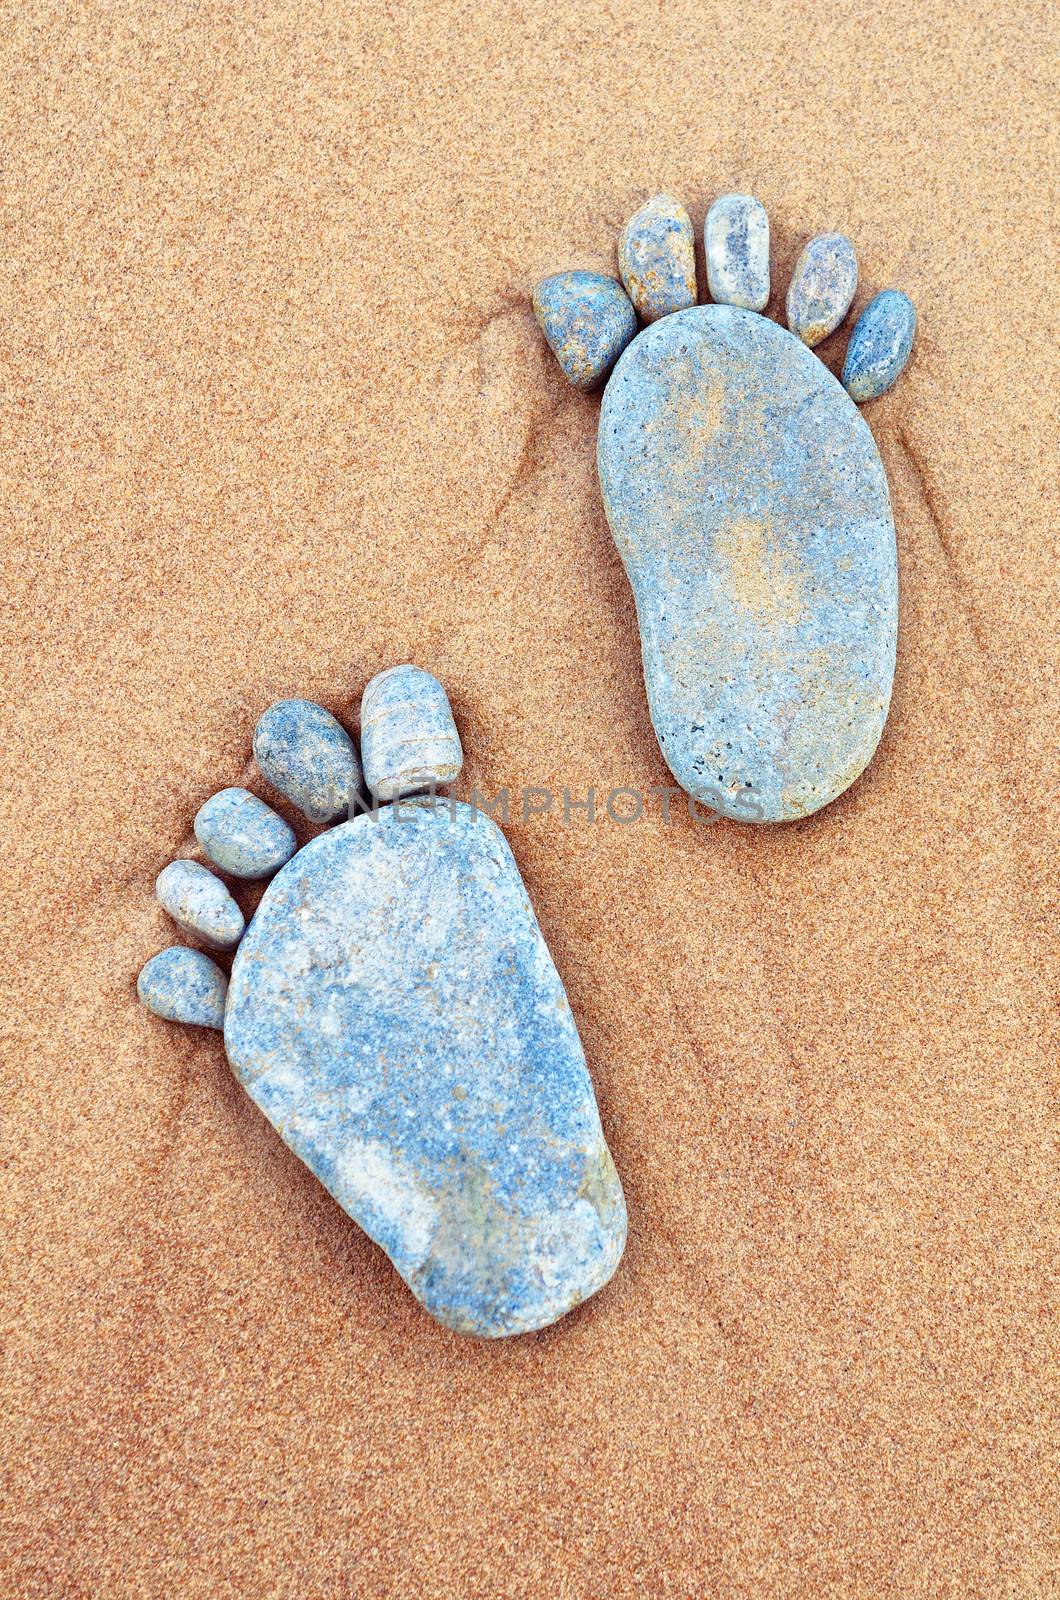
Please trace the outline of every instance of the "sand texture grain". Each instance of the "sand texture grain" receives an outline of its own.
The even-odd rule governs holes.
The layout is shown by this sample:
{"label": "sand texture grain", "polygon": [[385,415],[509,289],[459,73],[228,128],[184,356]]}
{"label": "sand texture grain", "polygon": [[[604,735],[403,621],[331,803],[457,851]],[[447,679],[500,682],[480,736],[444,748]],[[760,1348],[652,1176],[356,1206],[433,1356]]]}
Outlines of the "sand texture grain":
{"label": "sand texture grain", "polygon": [[[115,3],[9,6],[3,30],[0,468],[3,542],[3,1308],[1,1588],[11,1596],[623,1600],[627,1597],[1032,1597],[1057,1594],[1056,1009],[1057,814],[1056,277],[1047,233],[1056,165],[1054,17],[1046,4],[582,5]],[[430,1323],[380,1254],[290,1155],[228,1073],[219,1036],[178,1030],[137,1007],[135,972],[172,934],[151,890],[160,867],[191,848],[194,811],[219,786],[250,783],[253,720],[281,695],[315,698],[346,719],[374,672],[414,659],[450,689],[474,785],[596,790],[667,782],[645,706],[632,597],[605,523],[594,463],[598,400],[568,388],[531,318],[535,279],[566,266],[612,271],[621,224],[660,188],[682,196],[695,224],[727,188],[758,195],[774,227],[772,316],[807,237],[842,228],[859,248],[858,306],[888,284],[908,291],[921,315],[915,358],[896,389],[866,411],[887,469],[898,532],[902,608],[894,705],[879,753],[855,788],[811,820],[767,831],[651,814],[636,825],[536,816],[507,830],[575,1011],[631,1214],[628,1254],[609,1289],[550,1331],[509,1343],[470,1343]],[[819,348],[837,371],[850,323]]]}

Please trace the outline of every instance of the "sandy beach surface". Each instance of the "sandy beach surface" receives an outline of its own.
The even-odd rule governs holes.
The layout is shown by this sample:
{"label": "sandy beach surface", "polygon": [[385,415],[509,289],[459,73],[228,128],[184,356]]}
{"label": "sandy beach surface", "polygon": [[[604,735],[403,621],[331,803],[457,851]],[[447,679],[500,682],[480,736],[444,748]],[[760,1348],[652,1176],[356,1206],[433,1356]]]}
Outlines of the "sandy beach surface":
{"label": "sandy beach surface", "polygon": [[[1049,240],[1057,150],[1052,9],[1044,4],[583,5],[116,3],[11,7],[3,31],[0,480],[3,544],[4,1249],[2,1589],[14,1597],[534,1597],[1030,1597],[1057,1594],[1057,735],[1056,275]],[[566,387],[528,308],[534,280],[565,265],[614,270],[616,233],[644,198],[664,187],[682,195],[696,223],[726,188],[760,196],[773,222],[773,316],[805,239],[840,228],[858,245],[861,304],[885,285],[907,290],[921,314],[915,358],[896,390],[866,410],[890,481],[901,561],[901,630],[893,710],[876,760],[856,787],[814,819],[770,830],[650,813],[635,825],[516,813],[507,831],[574,1008],[631,1213],[628,1252],[610,1288],[548,1332],[492,1345],[460,1339],[426,1318],[380,1253],[287,1151],[229,1074],[219,1036],[163,1024],[136,1004],[135,973],[173,934],[151,891],[159,868],[190,848],[194,810],[219,786],[250,783],[253,721],[278,696],[305,694],[351,722],[367,678],[403,659],[430,667],[449,687],[468,755],[467,785],[599,792],[668,781],[646,712],[632,596],[604,520],[594,461],[598,401]],[[836,371],[850,323],[820,349]]]}

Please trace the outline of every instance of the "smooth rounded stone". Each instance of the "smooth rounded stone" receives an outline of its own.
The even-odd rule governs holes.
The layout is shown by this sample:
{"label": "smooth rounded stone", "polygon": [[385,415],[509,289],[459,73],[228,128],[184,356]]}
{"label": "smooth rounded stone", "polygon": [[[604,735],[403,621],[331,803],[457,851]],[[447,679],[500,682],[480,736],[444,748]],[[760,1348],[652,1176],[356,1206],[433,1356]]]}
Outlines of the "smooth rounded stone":
{"label": "smooth rounded stone", "polygon": [[622,351],[638,331],[636,313],[622,286],[611,277],[587,271],[574,270],[555,274],[538,283],[533,294],[534,312],[548,343],[569,381],[581,390],[592,390],[606,379]]}
{"label": "smooth rounded stone", "polygon": [[901,290],[884,290],[868,302],[857,321],[849,342],[842,372],[842,382],[853,400],[860,403],[879,397],[891,388],[909,360],[916,329],[916,312],[912,302]]}
{"label": "smooth rounded stone", "polygon": [[798,259],[788,292],[786,305],[788,326],[807,346],[814,347],[837,328],[848,312],[856,291],[858,278],[856,256],[852,242],[843,234],[834,233],[817,236],[806,245]]}
{"label": "smooth rounded stone", "polygon": [[152,957],[141,970],[137,982],[137,992],[142,1003],[155,1014],[167,1020],[223,1030],[227,987],[225,975],[205,953],[183,946],[173,946]]}
{"label": "smooth rounded stone", "polygon": [[631,301],[644,322],[649,323],[696,303],[697,291],[693,229],[689,215],[679,200],[667,193],[651,198],[630,220],[620,236],[618,251],[620,274]]}
{"label": "smooth rounded stone", "polygon": [[739,194],[727,194],[718,198],[707,213],[704,226],[704,239],[709,292],[716,303],[733,305],[761,312],[768,303],[770,291],[770,236],[768,216],[762,204],[751,196]]}
{"label": "smooth rounded stone", "polygon": [[269,877],[290,859],[297,848],[297,840],[291,827],[259,798],[243,788],[229,786],[206,801],[194,819],[194,832],[202,849],[214,864],[231,875],[251,880]]}
{"label": "smooth rounded stone", "polygon": [[235,1075],[284,1140],[386,1254],[425,1309],[453,1330],[492,1337],[529,1331],[549,1324],[602,1287],[615,1271],[625,1243],[626,1213],[621,1185],[607,1146],[576,1026],[511,852],[497,825],[476,809],[454,801],[420,798],[357,817],[312,840],[270,884],[234,960],[224,1040]]}
{"label": "smooth rounded stone", "polygon": [[361,767],[352,739],[335,717],[323,707],[301,698],[276,701],[259,719],[253,737],[254,755],[264,778],[314,823],[330,823],[349,815],[350,806],[361,786]]}
{"label": "smooth rounded stone", "polygon": [[170,863],[156,878],[156,895],[162,906],[181,929],[218,949],[231,949],[237,944],[244,930],[244,918],[240,908],[224,884],[208,869],[196,861],[183,859]]}
{"label": "smooth rounded stone", "polygon": [[897,560],[894,528],[883,466],[867,425],[835,377],[798,339],[768,319],[735,307],[707,306],[680,313],[641,333],[622,356],[604,394],[597,455],[606,512],[636,597],[650,713],[664,755],[678,782],[696,799],[726,816],[753,822],[804,817],[835,798],[861,773],[877,746],[887,713],[894,669],[897,620]]}
{"label": "smooth rounded stone", "polygon": [[462,748],[445,689],[433,675],[408,663],[388,669],[376,675],[364,689],[361,705],[361,749],[366,785],[377,800],[384,802],[449,784],[456,780],[463,765]]}

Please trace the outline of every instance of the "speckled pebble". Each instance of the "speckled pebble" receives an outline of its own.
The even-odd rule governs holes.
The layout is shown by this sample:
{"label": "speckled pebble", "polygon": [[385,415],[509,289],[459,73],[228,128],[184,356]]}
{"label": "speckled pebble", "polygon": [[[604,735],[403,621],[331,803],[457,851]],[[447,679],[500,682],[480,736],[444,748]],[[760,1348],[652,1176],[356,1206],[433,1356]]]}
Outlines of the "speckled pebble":
{"label": "speckled pebble", "polygon": [[894,528],[883,467],[869,428],[836,378],[798,339],[766,318],[735,307],[707,306],[680,313],[641,333],[622,356],[605,391],[599,432],[599,465],[606,512],[635,593],[651,716],[666,760],[688,794],[722,814],[751,822],[801,818],[835,798],[860,774],[876,748],[888,709],[894,667],[897,621],[897,564]]}
{"label": "speckled pebble", "polygon": [[152,957],[141,970],[137,982],[137,992],[142,1003],[155,1014],[167,1020],[218,1029],[224,1026],[227,979],[218,966],[205,953],[183,946],[173,946]]}
{"label": "speckled pebble", "polygon": [[842,376],[844,386],[855,401],[861,403],[879,397],[892,387],[908,361],[916,330],[916,313],[912,301],[901,291],[890,289],[878,293],[865,307],[856,323],[848,345]]}
{"label": "speckled pebble", "polygon": [[733,193],[719,197],[707,213],[704,228],[704,240],[709,292],[716,303],[729,304],[761,312],[768,303],[770,290],[770,234],[768,216],[762,204],[751,196]]}
{"label": "speckled pebble", "polygon": [[553,275],[538,283],[533,296],[534,313],[567,379],[581,390],[592,390],[606,379],[624,348],[637,333],[636,313],[621,285],[612,278],[592,272],[574,270]]}
{"label": "speckled pebble", "polygon": [[668,194],[660,194],[648,201],[630,220],[621,234],[618,250],[620,274],[631,301],[644,322],[649,323],[696,303],[697,291],[693,227],[689,215],[679,200]]}
{"label": "speckled pebble", "polygon": [[302,698],[276,701],[260,717],[253,736],[254,755],[264,778],[314,823],[328,823],[348,817],[351,803],[361,787],[361,767],[353,741],[337,719],[326,709]]}
{"label": "speckled pebble", "polygon": [[361,746],[366,785],[377,800],[385,801],[454,783],[462,767],[463,757],[460,741],[444,686],[431,674],[407,663],[378,673],[366,686],[361,701]]}
{"label": "speckled pebble", "polygon": [[848,312],[856,291],[858,278],[856,256],[852,242],[843,234],[834,233],[817,236],[806,245],[797,262],[787,295],[787,319],[789,328],[808,346],[814,347],[837,328]]}
{"label": "speckled pebble", "polygon": [[492,1337],[542,1328],[600,1289],[613,1273],[624,1248],[627,1218],[621,1185],[606,1144],[574,1019],[507,843],[491,819],[461,803],[411,799],[340,825],[307,844],[269,886],[234,960],[224,1039],[234,1072],[264,1114],[339,1203],[384,1250],[425,1309],[452,1329]]}
{"label": "speckled pebble", "polygon": [[156,894],[159,902],[181,929],[217,949],[231,949],[237,944],[244,930],[244,917],[238,905],[224,884],[204,866],[192,860],[181,859],[170,863],[156,878]]}
{"label": "speckled pebble", "polygon": [[223,871],[240,878],[259,879],[269,877],[291,858],[297,847],[296,837],[289,825],[261,800],[243,788],[231,787],[219,792],[206,801],[197,814],[194,823],[194,831],[200,845],[211,861]]}

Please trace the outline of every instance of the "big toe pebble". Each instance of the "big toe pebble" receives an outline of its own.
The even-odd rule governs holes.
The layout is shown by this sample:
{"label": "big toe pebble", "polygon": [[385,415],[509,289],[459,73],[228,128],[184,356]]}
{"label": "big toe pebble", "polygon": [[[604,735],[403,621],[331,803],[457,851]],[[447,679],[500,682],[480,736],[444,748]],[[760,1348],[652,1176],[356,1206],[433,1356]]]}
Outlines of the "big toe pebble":
{"label": "big toe pebble", "polygon": [[761,312],[769,301],[770,284],[769,248],[770,242],[768,215],[760,202],[748,195],[726,194],[715,201],[708,212],[704,227],[704,237],[709,291],[715,303],[732,305]]}
{"label": "big toe pebble", "polygon": [[606,379],[622,351],[637,332],[637,320],[633,306],[620,284],[610,277],[586,271],[567,271],[550,276],[538,284],[533,295],[534,312],[549,344],[568,380],[581,390],[592,390]]}
{"label": "big toe pebble", "polygon": [[260,799],[243,788],[231,787],[219,792],[206,801],[197,814],[194,823],[194,832],[204,852],[215,865],[234,876],[253,880],[269,877],[290,859],[297,849],[297,840],[291,827]]}
{"label": "big toe pebble", "polygon": [[904,368],[911,352],[916,328],[916,312],[911,300],[900,290],[884,290],[868,302],[856,323],[848,345],[841,379],[851,397],[859,404],[876,398],[890,389]]}
{"label": "big toe pebble", "polygon": [[808,243],[800,255],[789,287],[786,306],[788,326],[807,346],[814,347],[837,328],[849,310],[857,287],[857,264],[854,248],[850,240],[841,233],[818,235]]}
{"label": "big toe pebble", "polygon": [[661,194],[648,201],[628,222],[619,240],[619,264],[621,277],[633,305],[646,324],[696,303],[697,293],[693,228],[688,214],[681,202],[670,194]]}
{"label": "big toe pebble", "polygon": [[507,843],[492,820],[458,801],[441,809],[429,799],[359,817],[313,839],[269,886],[234,961],[224,1040],[235,1075],[291,1148],[389,1257],[423,1306],[452,1329],[489,1337],[545,1327],[606,1283],[621,1257],[627,1226],[622,1190],[604,1135],[573,1017]]}
{"label": "big toe pebble", "polygon": [[180,928],[218,949],[231,949],[237,944],[244,930],[244,918],[238,905],[224,884],[211,871],[193,860],[178,860],[169,864],[157,877],[156,894],[160,903]]}
{"label": "big toe pebble", "polygon": [[258,720],[253,739],[254,754],[263,776],[312,822],[327,823],[346,817],[361,783],[360,763],[352,739],[335,717],[323,707],[303,699],[291,699],[275,702]]}
{"label": "big toe pebble", "polygon": [[223,1029],[227,988],[227,980],[218,966],[202,952],[182,946],[173,946],[152,957],[141,970],[137,982],[137,992],[142,1003],[155,1014],[167,1020],[217,1029]]}
{"label": "big toe pebble", "polygon": [[409,663],[379,672],[364,689],[361,705],[361,739],[365,781],[376,800],[386,802],[453,783],[461,771],[463,759],[461,744],[444,687],[433,675]]}

